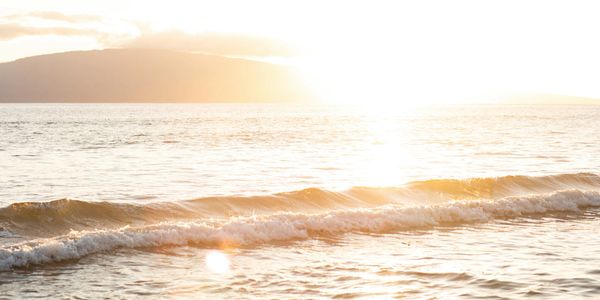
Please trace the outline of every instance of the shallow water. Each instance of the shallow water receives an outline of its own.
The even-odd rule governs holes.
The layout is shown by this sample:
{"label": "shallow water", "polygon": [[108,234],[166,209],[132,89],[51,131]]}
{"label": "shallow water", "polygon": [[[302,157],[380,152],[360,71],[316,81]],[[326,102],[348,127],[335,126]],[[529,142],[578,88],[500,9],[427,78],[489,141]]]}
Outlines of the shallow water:
{"label": "shallow water", "polygon": [[[231,271],[224,274],[211,272],[205,265],[204,258],[210,249],[189,246],[158,248],[122,249],[85,257],[81,259],[14,271],[2,274],[4,296],[59,297],[73,295],[92,298],[109,297],[163,296],[213,298],[254,298],[287,299],[308,298],[396,297],[419,298],[517,298],[521,297],[594,298],[600,293],[600,274],[598,253],[600,249],[599,224],[600,211],[596,209],[574,214],[558,214],[495,221],[483,224],[372,234],[349,233],[342,236],[227,250],[223,251],[231,262]],[[45,283],[43,289],[38,286],[41,281]]]}
{"label": "shallow water", "polygon": [[185,298],[425,298],[600,298],[600,241],[597,229],[600,211],[599,144],[595,142],[600,106],[458,106],[419,108],[396,112],[317,106],[260,105],[2,104],[0,110],[0,287],[3,296],[11,298],[55,297],[106,298],[166,297]]}

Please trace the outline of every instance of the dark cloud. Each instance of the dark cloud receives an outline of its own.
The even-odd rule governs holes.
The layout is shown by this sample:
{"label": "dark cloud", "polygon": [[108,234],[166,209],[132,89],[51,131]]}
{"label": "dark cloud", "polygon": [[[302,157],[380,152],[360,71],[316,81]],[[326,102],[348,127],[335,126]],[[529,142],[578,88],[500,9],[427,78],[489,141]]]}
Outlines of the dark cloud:
{"label": "dark cloud", "polygon": [[238,56],[272,56],[283,57],[295,55],[293,49],[287,44],[279,40],[271,38],[228,33],[213,33],[191,34],[179,31],[167,31],[169,32],[148,33],[144,33],[140,36],[122,44],[121,47],[142,48],[154,48],[178,50],[201,52],[214,54]]}
{"label": "dark cloud", "polygon": [[7,23],[5,24],[0,24],[0,40],[5,40],[17,38],[22,36],[41,35],[53,35],[74,36],[79,35],[83,36],[88,35],[99,35],[100,33],[94,30],[88,29],[83,29],[68,27],[37,27],[27,26],[16,23]]}

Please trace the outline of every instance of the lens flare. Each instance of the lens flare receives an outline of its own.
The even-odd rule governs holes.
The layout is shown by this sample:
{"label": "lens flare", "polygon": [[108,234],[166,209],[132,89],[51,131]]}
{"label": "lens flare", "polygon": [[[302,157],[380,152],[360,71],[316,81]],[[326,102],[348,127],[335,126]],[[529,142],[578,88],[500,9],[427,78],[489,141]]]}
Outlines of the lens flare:
{"label": "lens flare", "polygon": [[211,272],[218,273],[227,273],[230,269],[230,263],[229,259],[226,254],[219,251],[214,250],[208,252],[205,258],[205,262],[206,266]]}

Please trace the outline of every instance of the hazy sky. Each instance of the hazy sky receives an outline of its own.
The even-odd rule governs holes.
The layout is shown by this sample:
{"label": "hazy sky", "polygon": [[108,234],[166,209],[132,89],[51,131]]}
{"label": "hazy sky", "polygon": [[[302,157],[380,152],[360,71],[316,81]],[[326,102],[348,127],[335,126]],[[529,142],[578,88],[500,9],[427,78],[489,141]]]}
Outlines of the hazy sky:
{"label": "hazy sky", "polygon": [[1,0],[0,5],[0,61],[9,61],[22,57],[53,52],[121,47],[156,47],[230,55],[275,58],[297,65],[318,88],[331,96],[346,99],[381,98],[402,95],[424,98],[465,99],[470,97],[515,92],[540,92],[595,97],[600,97],[600,41],[598,37],[600,29],[600,3],[596,1],[316,1],[131,1]]}

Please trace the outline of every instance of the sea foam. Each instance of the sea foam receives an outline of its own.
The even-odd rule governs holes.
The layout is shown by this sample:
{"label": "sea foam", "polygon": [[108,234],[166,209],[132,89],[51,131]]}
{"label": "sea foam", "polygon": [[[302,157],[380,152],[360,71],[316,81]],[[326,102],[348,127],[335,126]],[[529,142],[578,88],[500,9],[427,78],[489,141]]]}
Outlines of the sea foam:
{"label": "sea foam", "polygon": [[31,202],[15,203],[0,209],[0,228],[18,235],[30,238],[50,237],[67,234],[72,230],[80,231],[94,229],[114,229],[129,225],[142,226],[162,222],[216,218],[227,219],[234,216],[269,215],[282,212],[292,212],[304,214],[321,214],[334,210],[346,210],[359,208],[370,209],[387,205],[412,206],[417,205],[424,206],[458,200],[499,199],[514,196],[548,193],[565,189],[600,190],[600,175],[585,173],[541,176],[508,176],[484,178],[452,179],[437,179],[411,182],[399,187],[355,187],[345,191],[334,191],[318,188],[311,188],[269,195],[204,197],[191,200],[163,202],[138,202],[134,203],[104,202],[63,199],[46,202]]}
{"label": "sea foam", "polygon": [[224,247],[249,246],[268,243],[316,238],[354,232],[377,233],[443,225],[456,225],[477,222],[484,222],[495,219],[553,212],[577,212],[584,208],[600,206],[600,192],[573,189],[544,194],[505,197],[498,199],[462,200],[430,205],[390,205],[374,208],[336,210],[323,213],[310,214],[289,212],[249,217],[233,217],[221,223],[212,223],[204,221],[172,222],[136,227],[124,227],[112,230],[74,231],[68,234],[51,238],[37,239],[22,243],[6,246],[0,249],[0,270],[8,270],[14,268],[80,258],[94,253],[105,252],[121,248],[132,248],[189,245],[204,247]]}

